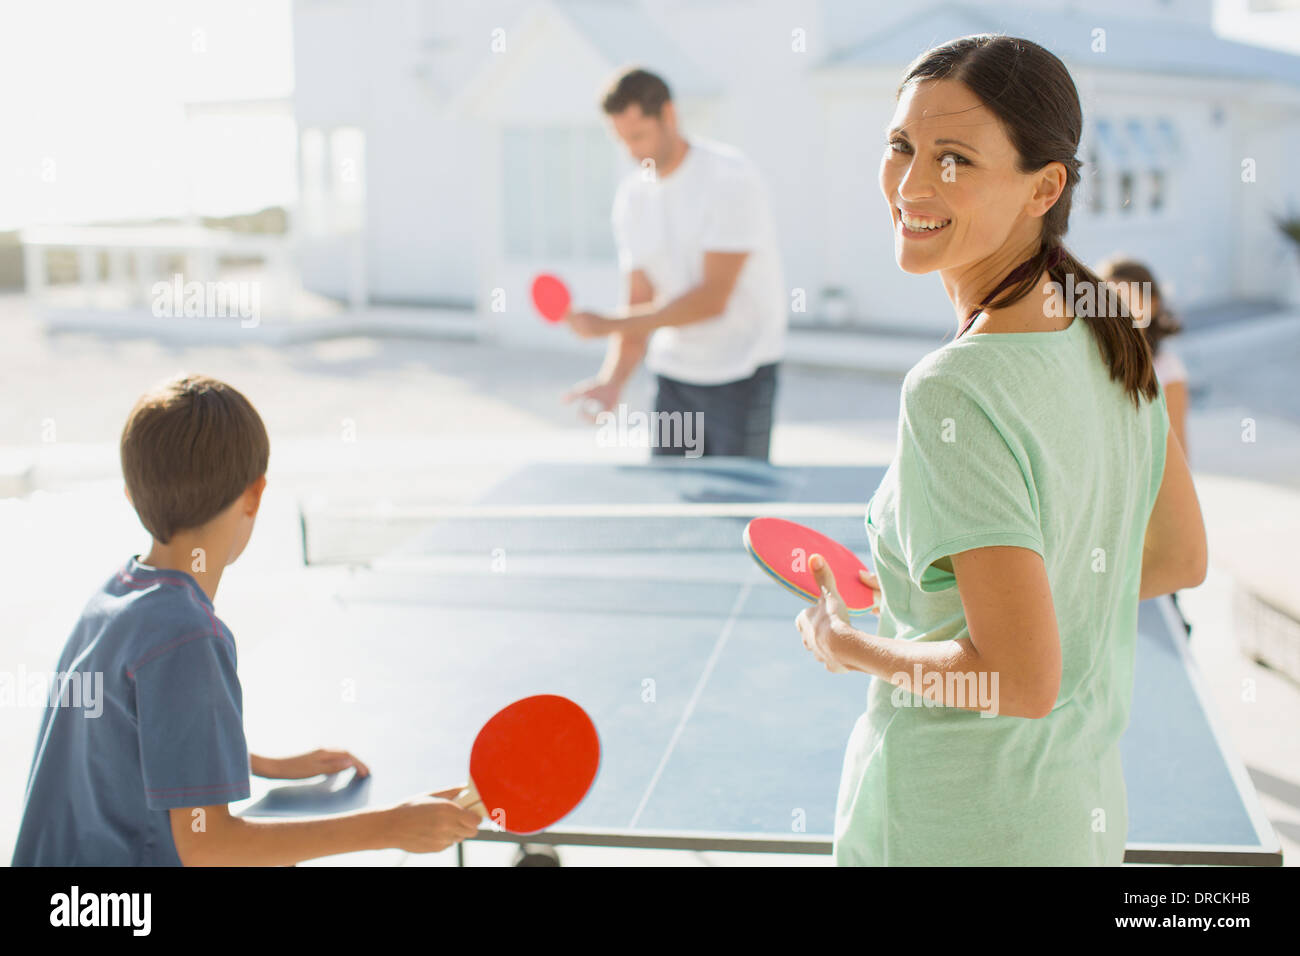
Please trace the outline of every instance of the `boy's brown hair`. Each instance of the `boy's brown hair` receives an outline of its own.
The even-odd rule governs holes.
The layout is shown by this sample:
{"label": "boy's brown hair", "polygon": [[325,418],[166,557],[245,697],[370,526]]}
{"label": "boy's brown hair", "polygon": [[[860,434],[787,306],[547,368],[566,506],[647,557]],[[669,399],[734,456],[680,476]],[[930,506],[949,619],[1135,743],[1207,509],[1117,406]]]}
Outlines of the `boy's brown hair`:
{"label": "boy's brown hair", "polygon": [[262,420],[249,401],[233,387],[206,375],[184,375],[156,386],[137,401],[126,422],[120,444],[122,469],[129,495],[142,524],[158,542],[165,544],[180,530],[200,527],[231,505],[248,486],[266,473],[269,456],[269,439]]}

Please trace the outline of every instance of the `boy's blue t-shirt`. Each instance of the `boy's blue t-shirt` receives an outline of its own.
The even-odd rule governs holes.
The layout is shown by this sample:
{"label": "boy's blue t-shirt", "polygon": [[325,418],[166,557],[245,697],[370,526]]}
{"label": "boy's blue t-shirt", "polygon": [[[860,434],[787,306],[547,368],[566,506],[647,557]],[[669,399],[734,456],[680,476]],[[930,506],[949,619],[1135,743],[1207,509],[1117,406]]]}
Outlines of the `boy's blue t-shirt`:
{"label": "boy's blue t-shirt", "polygon": [[[13,865],[181,865],[171,833],[168,809],[231,803],[249,797],[249,759],[242,723],[242,692],[236,673],[236,651],[231,631],[216,617],[212,603],[193,577],[181,571],[153,569],[132,558],[90,599],[60,658],[58,680],[64,689],[46,705],[29,779],[23,816],[13,858]],[[102,678],[102,693],[96,700],[94,689]]]}

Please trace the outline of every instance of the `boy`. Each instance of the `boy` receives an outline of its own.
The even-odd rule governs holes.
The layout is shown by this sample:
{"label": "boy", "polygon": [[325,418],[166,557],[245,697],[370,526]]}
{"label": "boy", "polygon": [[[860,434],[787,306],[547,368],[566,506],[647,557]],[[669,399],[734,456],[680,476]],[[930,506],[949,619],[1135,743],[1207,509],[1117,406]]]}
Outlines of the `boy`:
{"label": "boy", "polygon": [[58,672],[66,682],[103,674],[102,711],[96,716],[65,706],[48,706],[39,733],[13,865],[288,865],[310,858],[359,850],[395,847],[412,852],[438,852],[476,833],[479,816],[450,802],[457,790],[415,796],[399,805],[323,818],[263,822],[230,815],[227,804],[250,796],[249,775],[297,779],[353,767],[363,776],[369,770],[348,752],[322,751],[277,760],[248,754],[242,726],[242,698],[232,634],[215,615],[213,602],[223,570],[240,556],[251,535],[266,480],[270,441],[258,413],[240,392],[213,378],[192,375],[167,382],[138,400],[121,437],[121,459],[128,498],[154,541],[147,557],[133,556],[89,601],[60,658]]}

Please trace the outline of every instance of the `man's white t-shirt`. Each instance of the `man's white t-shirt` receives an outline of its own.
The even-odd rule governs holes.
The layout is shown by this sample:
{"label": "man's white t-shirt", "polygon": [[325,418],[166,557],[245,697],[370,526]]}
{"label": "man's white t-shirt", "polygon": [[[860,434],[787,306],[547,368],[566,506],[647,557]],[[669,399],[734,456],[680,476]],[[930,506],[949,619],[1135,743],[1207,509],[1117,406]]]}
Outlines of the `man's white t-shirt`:
{"label": "man's white t-shirt", "polygon": [[721,384],[748,378],[761,366],[781,360],[787,322],[786,294],[774,224],[764,183],[755,167],[740,152],[721,144],[692,139],[680,165],[669,175],[648,180],[642,169],[634,170],[617,188],[612,217],[621,270],[628,272],[639,269],[647,274],[658,302],[666,303],[690,290],[702,280],[705,252],[745,252],[749,253],[723,314],[683,326],[658,328],[651,336],[645,362],[651,372],[697,386]]}

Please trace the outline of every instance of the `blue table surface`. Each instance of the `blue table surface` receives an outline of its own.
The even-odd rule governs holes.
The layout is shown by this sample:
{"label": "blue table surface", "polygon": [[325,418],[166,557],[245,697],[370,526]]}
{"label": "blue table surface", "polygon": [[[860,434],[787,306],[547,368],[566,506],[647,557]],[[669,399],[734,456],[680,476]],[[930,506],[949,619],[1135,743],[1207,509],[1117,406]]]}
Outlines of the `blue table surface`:
{"label": "blue table surface", "polygon": [[[564,693],[588,709],[602,735],[602,763],[597,783],[564,827],[790,835],[798,819],[808,834],[830,834],[844,745],[865,704],[868,684],[812,667],[792,625],[801,603],[752,566],[739,544],[744,518],[732,518],[735,550],[701,562],[717,580],[699,580],[684,564],[680,580],[569,574],[562,569],[511,578],[510,599],[501,601],[502,576],[488,571],[456,575],[374,571],[359,573],[341,593],[329,627],[308,637],[275,638],[240,658],[249,738],[273,753],[276,739],[300,739],[304,720],[321,741],[350,741],[374,771],[363,784],[330,782],[259,794],[261,813],[298,813],[385,802],[464,779],[472,737],[488,716],[513,699],[535,693]],[[1129,843],[1258,846],[1259,838],[1187,672],[1175,632],[1154,600],[1141,605],[1132,719],[1122,743],[1130,816]],[[532,466],[485,494],[484,504],[804,502],[866,502],[884,471],[879,468],[775,468],[748,462],[699,460],[652,466]],[[407,543],[407,554],[435,546],[440,532],[432,528]],[[709,675],[684,726],[680,722],[706,671]],[[597,573],[603,558],[589,556]]]}

